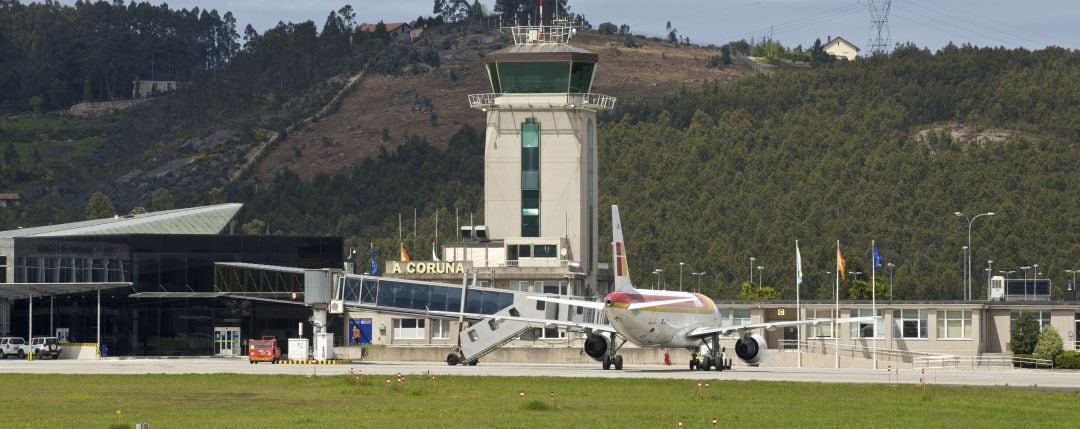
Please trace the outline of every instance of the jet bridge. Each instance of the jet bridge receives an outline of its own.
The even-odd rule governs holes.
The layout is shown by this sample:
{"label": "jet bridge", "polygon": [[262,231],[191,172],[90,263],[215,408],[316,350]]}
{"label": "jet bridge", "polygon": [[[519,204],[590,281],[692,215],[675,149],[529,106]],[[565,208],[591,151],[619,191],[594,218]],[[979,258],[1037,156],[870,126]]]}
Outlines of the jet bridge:
{"label": "jet bridge", "polygon": [[[329,309],[330,313],[342,313],[348,309],[362,310],[396,314],[417,315],[446,320],[452,317],[430,314],[435,311],[491,315],[470,325],[461,324],[456,351],[446,358],[449,365],[463,364],[475,365],[480,358],[519,336],[528,329],[538,327],[526,322],[504,319],[499,316],[504,316],[597,323],[598,312],[592,309],[527,299],[533,293],[469,286],[463,277],[462,285],[373,276],[345,274],[338,278]],[[460,316],[456,319],[463,323],[464,317]]]}

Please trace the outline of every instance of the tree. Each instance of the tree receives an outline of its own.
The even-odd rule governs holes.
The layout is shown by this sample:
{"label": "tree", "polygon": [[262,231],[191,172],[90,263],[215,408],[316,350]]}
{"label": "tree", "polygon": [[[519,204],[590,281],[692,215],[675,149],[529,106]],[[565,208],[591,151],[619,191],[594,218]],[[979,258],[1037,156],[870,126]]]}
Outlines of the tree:
{"label": "tree", "polygon": [[735,298],[741,300],[775,300],[779,298],[779,294],[773,287],[763,286],[756,286],[748,281],[742,283],[740,287],[740,292]]}
{"label": "tree", "polygon": [[611,35],[615,34],[619,31],[618,27],[614,24],[610,22],[605,22],[597,25],[597,32],[601,34]]}
{"label": "tree", "polygon": [[630,35],[630,26],[626,24],[623,24],[619,26],[618,34],[623,36]]}
{"label": "tree", "polygon": [[13,142],[9,142],[6,148],[4,155],[4,162],[6,167],[11,168],[18,168],[20,163],[20,158],[18,153],[15,147]]}
{"label": "tree", "polygon": [[91,75],[87,74],[83,82],[83,87],[82,102],[89,102],[92,100],[91,85],[91,81],[90,76]]}
{"label": "tree", "polygon": [[115,216],[116,212],[109,198],[104,194],[96,190],[91,196],[88,202],[86,210],[86,219],[89,220],[107,218]]}
{"label": "tree", "polygon": [[40,114],[42,106],[44,102],[43,97],[39,96],[33,96],[29,98],[29,104],[31,107],[34,114]]}
{"label": "tree", "polygon": [[1022,311],[1019,318],[1016,320],[1010,330],[1010,347],[1014,354],[1023,354],[1028,355],[1034,352],[1039,336],[1038,322],[1032,313],[1027,311]]}
{"label": "tree", "polygon": [[242,225],[242,228],[246,236],[247,235],[261,235],[265,232],[266,228],[265,222],[261,220],[256,218]]}
{"label": "tree", "polygon": [[1038,341],[1033,352],[1033,358],[1040,359],[1049,360],[1053,361],[1059,353],[1063,352],[1063,342],[1060,335],[1052,325],[1046,324],[1042,329],[1038,337]]}
{"label": "tree", "polygon": [[887,283],[883,282],[879,280],[875,282],[876,286],[876,296],[871,293],[870,281],[865,280],[853,280],[849,290],[849,298],[854,299],[869,300],[876,297],[878,299],[890,299]]}
{"label": "tree", "polygon": [[156,211],[171,210],[175,208],[174,199],[169,190],[165,188],[157,188],[151,195],[151,210]]}
{"label": "tree", "polygon": [[132,215],[144,214],[148,212],[147,211],[145,207],[141,206],[137,206],[133,208],[132,209],[130,213]]}
{"label": "tree", "polygon": [[222,187],[212,187],[208,192],[210,204],[222,204],[226,201],[225,197],[225,193]]}

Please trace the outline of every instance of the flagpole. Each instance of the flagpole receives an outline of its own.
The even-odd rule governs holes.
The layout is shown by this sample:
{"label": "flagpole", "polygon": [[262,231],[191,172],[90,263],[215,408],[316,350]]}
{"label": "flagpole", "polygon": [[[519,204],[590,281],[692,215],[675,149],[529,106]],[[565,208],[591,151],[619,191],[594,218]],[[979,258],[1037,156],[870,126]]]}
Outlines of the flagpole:
{"label": "flagpole", "polygon": [[874,317],[873,322],[873,368],[878,370],[877,353],[877,334],[876,330],[877,326],[876,311],[876,277],[877,255],[876,242],[872,239],[872,278],[871,282],[872,296],[872,316]]}
{"label": "flagpole", "polygon": [[833,331],[834,341],[835,368],[839,369],[839,325],[838,321],[839,317],[839,285],[840,271],[843,269],[840,266],[840,257],[841,257],[839,244],[839,240],[837,240],[837,259],[836,266],[835,289],[834,293],[835,297],[834,329]]}
{"label": "flagpole", "polygon": [[[798,240],[796,240],[796,255],[797,259],[796,274],[796,301],[797,309],[796,316],[799,321],[803,319],[800,302],[801,266],[801,254],[799,253]],[[802,337],[801,330],[801,325],[797,325],[797,367],[801,369],[801,341]]]}

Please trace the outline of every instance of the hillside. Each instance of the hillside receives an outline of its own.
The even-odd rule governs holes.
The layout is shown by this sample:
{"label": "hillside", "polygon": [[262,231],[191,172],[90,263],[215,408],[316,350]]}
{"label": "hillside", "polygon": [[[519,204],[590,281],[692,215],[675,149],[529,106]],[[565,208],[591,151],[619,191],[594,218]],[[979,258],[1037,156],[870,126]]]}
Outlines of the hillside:
{"label": "hillside", "polygon": [[[318,174],[328,174],[378,154],[380,150],[392,150],[416,136],[440,147],[464,124],[483,130],[484,114],[468,107],[467,95],[491,91],[483,63],[483,55],[505,47],[506,40],[498,30],[471,26],[464,32],[449,31],[452,27],[430,31],[418,45],[449,48],[440,50],[441,65],[433,70],[396,76],[368,75],[358,88],[345,97],[335,113],[295,133],[263,159],[257,169],[256,179],[265,183],[285,167],[307,180]],[[617,97],[619,107],[657,101],[672,96],[683,88],[699,89],[707,82],[728,82],[744,75],[740,67],[706,68],[705,57],[718,55],[715,49],[639,39],[639,47],[630,48],[623,46],[621,37],[582,32],[571,41],[574,45],[597,53],[600,58],[593,91]],[[389,138],[384,138],[383,129],[387,130]]]}

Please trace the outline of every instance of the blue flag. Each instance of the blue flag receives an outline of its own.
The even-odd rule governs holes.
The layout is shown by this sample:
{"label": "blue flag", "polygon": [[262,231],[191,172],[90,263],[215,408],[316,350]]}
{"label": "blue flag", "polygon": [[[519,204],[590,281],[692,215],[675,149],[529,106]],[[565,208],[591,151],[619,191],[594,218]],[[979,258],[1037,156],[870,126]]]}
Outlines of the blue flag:
{"label": "blue flag", "polygon": [[875,243],[872,248],[873,256],[873,263],[876,268],[881,268],[883,265],[883,259],[878,250]]}
{"label": "blue flag", "polygon": [[379,269],[378,264],[376,259],[375,250],[372,242],[370,248],[370,275],[375,276],[379,276]]}

